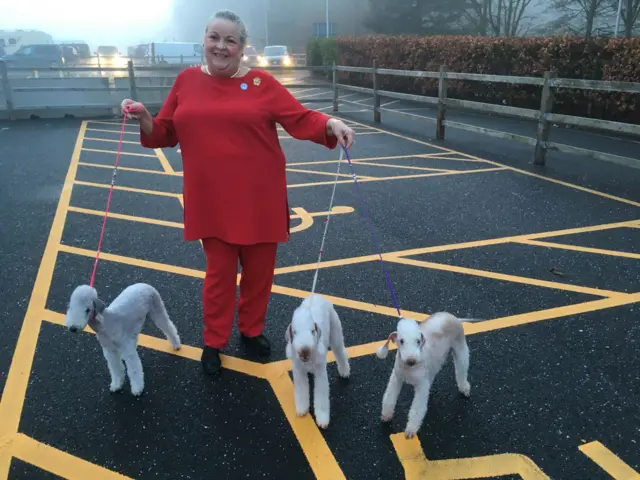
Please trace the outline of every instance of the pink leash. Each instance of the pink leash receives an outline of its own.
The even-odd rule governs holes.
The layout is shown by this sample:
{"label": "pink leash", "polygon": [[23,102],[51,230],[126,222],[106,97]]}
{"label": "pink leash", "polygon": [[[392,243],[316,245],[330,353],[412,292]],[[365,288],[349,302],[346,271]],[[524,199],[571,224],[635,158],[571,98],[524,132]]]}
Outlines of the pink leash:
{"label": "pink leash", "polygon": [[[113,173],[104,217],[100,236],[95,260],[93,270],[90,281],[90,286],[93,287],[102,244],[104,236],[107,219],[117,172],[125,128],[126,120],[126,115],[123,115],[123,118],[120,135],[120,139],[117,152],[115,165]],[[136,113],[142,111],[144,107],[142,106],[134,109],[129,105],[122,109],[127,113]]]}

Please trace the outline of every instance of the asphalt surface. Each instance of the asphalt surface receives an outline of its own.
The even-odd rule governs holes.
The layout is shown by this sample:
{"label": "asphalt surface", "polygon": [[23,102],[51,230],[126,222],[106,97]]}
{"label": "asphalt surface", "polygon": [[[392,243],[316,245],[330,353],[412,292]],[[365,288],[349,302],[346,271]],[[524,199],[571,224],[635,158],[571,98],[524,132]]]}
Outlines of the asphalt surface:
{"label": "asphalt surface", "polygon": [[[377,260],[350,264],[342,260],[376,253],[353,181],[346,175],[336,189],[335,206],[353,208],[332,217],[323,259],[336,264],[320,270],[317,292],[334,297],[352,359],[352,377],[340,381],[334,363],[330,363],[331,425],[319,433],[312,416],[296,419],[284,353],[284,332],[293,310],[310,289],[325,217],[320,215],[279,248],[276,276],[265,332],[274,347],[270,360],[251,359],[241,346],[236,327],[225,354],[254,362],[231,364],[217,380],[204,377],[197,361],[201,338],[201,292],[204,258],[199,244],[182,241],[181,176],[179,149],[166,149],[162,158],[132,142],[124,146],[110,212],[131,217],[109,218],[95,285],[107,303],[129,284],[143,280],[158,288],[186,346],[180,355],[169,354],[161,333],[149,324],[139,350],[147,385],[143,397],[108,393],[109,375],[97,341],[90,332],[73,335],[58,324],[73,287],[89,281],[118,143],[100,141],[119,139],[117,119],[89,121],[83,136],[80,120],[0,123],[1,194],[3,334],[0,338],[0,388],[4,388],[12,359],[27,370],[14,370],[2,397],[5,426],[18,413],[20,442],[0,426],[0,469],[3,476],[3,458],[12,457],[8,478],[109,478],[105,469],[132,478],[404,478],[401,448],[420,448],[427,459],[406,462],[407,478],[463,478],[452,473],[463,464],[468,477],[582,479],[632,478],[608,473],[619,461],[640,472],[638,313],[640,297],[623,297],[640,291],[640,227],[603,225],[640,220],[640,171],[552,153],[546,168],[530,167],[530,147],[449,130],[446,142],[429,145],[432,124],[386,116],[382,125],[392,133],[384,133],[365,123],[353,124],[359,134],[351,155],[384,252],[403,252],[385,263],[403,311],[427,314],[441,310],[484,321],[469,328],[471,399],[460,398],[450,362],[435,380],[419,440],[407,441],[401,436],[413,395],[405,385],[391,426],[379,423],[380,403],[393,362],[377,360],[371,343],[386,339],[398,320]],[[299,164],[337,160],[339,152],[285,138],[281,140],[288,162],[289,200],[292,214],[326,212],[337,163]],[[26,312],[39,267],[51,256],[44,250],[68,170],[78,160],[77,170],[50,281],[41,267],[45,290],[34,301],[40,312]],[[578,448],[599,441],[615,459],[593,460]],[[20,328],[29,333],[34,318],[43,319],[35,348],[27,348],[27,333],[16,350]],[[541,470],[510,469],[515,457],[492,457],[501,454],[520,454]],[[349,105],[341,114],[350,121],[365,122],[371,115]],[[517,236],[579,228],[578,232],[531,239]],[[574,250],[523,243],[519,240],[571,245]],[[439,460],[474,459],[469,463],[446,462],[434,473]],[[84,150],[72,153],[80,131]],[[297,94],[302,101],[319,92],[311,90]],[[125,139],[136,143],[135,127]],[[29,377],[21,395],[19,379]],[[462,152],[443,154],[441,147]],[[296,217],[291,226],[306,226]],[[461,242],[479,243],[457,249]]]}

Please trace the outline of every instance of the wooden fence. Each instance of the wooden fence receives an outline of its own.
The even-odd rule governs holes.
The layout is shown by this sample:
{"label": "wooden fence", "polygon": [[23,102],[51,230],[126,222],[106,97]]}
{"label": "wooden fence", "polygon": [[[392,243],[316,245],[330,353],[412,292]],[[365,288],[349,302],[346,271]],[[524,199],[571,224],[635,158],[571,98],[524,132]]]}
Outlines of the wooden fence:
{"label": "wooden fence", "polygon": [[[371,68],[342,66],[333,66],[333,110],[337,112],[339,103],[356,103],[338,98],[341,90],[373,95],[373,107],[357,103],[359,107],[372,109],[374,122],[381,122],[382,112],[435,122],[436,139],[445,139],[446,126],[525,143],[534,146],[533,163],[537,165],[545,165],[547,151],[552,150],[585,156],[628,166],[640,168],[640,160],[549,141],[549,134],[553,124],[566,125],[640,137],[640,125],[636,125],[605,120],[552,113],[555,88],[566,88],[638,94],[640,90],[640,83],[599,81],[558,78],[554,72],[546,72],[544,77],[526,77],[449,72],[446,65],[442,65],[439,72],[398,70],[377,68],[375,62]],[[542,88],[541,102],[539,110],[530,109],[448,98],[447,93],[447,84],[449,80],[461,80],[538,86]],[[454,108],[489,113],[537,121],[537,133],[535,138],[448,120],[446,118],[447,109]],[[380,90],[378,86],[380,75],[386,75],[430,79],[439,80],[439,97],[433,97]],[[432,118],[381,107],[380,98],[388,98],[432,105],[437,111],[436,118]],[[373,79],[373,89],[337,83],[338,72],[349,72],[369,74]]]}

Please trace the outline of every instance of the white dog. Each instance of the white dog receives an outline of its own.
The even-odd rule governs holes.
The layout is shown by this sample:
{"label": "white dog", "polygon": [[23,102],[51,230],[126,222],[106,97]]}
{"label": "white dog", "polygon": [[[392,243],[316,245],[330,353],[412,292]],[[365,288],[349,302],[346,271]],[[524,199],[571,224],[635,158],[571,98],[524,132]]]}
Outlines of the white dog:
{"label": "white dog", "polygon": [[72,293],[65,319],[65,324],[71,332],[82,331],[87,325],[94,330],[101,346],[107,363],[111,378],[110,391],[115,392],[121,390],[125,380],[125,369],[122,361],[126,364],[132,395],[140,396],[144,389],[144,376],[141,361],[137,352],[138,337],[148,316],[166,336],[174,350],[180,350],[181,342],[176,328],[169,318],[159,293],[151,286],[141,282],[128,287],[107,307],[99,298],[95,289],[87,285],[78,286]]}
{"label": "white dog", "polygon": [[308,413],[310,405],[309,380],[308,373],[314,374],[314,409],[317,425],[324,429],[328,427],[330,418],[329,383],[328,381],[326,357],[330,346],[335,356],[339,375],[343,378],[348,378],[350,374],[350,368],[348,356],[345,348],[341,323],[338,315],[330,301],[320,295],[310,295],[294,312],[292,320],[285,333],[287,358],[292,360],[292,367],[294,383],[294,397],[297,415],[302,417]]}
{"label": "white dog", "polygon": [[448,353],[452,352],[458,390],[466,397],[470,396],[470,385],[467,378],[469,365],[469,351],[462,322],[471,320],[461,320],[448,313],[441,312],[433,315],[422,323],[409,319],[403,318],[399,320],[396,331],[390,334],[385,344],[377,350],[377,357],[386,358],[389,350],[388,345],[391,340],[398,346],[394,366],[383,397],[381,418],[384,423],[392,419],[399,394],[404,383],[414,386],[415,390],[405,430],[406,439],[414,437],[420,428],[427,412],[430,389],[436,376],[446,361]]}

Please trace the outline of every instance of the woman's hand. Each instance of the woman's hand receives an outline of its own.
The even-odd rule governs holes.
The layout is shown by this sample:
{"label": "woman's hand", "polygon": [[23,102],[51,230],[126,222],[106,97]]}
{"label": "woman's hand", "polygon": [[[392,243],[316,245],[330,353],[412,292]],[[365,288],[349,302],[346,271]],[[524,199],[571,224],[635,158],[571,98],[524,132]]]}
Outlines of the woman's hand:
{"label": "woman's hand", "polygon": [[340,144],[348,149],[352,146],[355,141],[354,138],[355,132],[342,121],[335,118],[331,118],[327,123],[327,134],[335,136]]}
{"label": "woman's hand", "polygon": [[129,99],[124,99],[121,104],[121,111],[127,119],[131,120],[136,120],[140,121],[146,118],[150,118],[151,116],[147,109],[146,109],[142,103]]}
{"label": "woman's hand", "polygon": [[146,135],[151,135],[153,128],[153,118],[149,112],[142,103],[129,99],[124,99],[121,104],[121,111],[127,119],[136,120],[139,122],[142,130]]}

